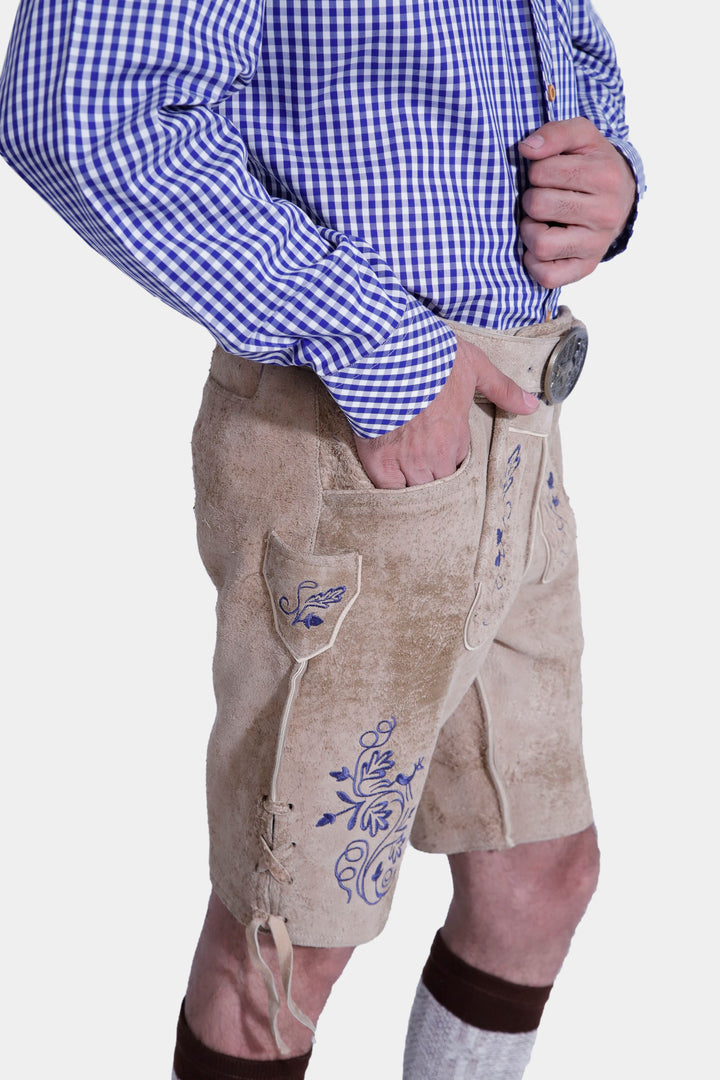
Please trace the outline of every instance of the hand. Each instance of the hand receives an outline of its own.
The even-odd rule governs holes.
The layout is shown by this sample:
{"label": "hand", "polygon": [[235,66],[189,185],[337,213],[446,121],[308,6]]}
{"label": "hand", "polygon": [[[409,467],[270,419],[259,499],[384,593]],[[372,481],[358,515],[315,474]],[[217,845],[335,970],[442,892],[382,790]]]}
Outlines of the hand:
{"label": "hand", "polygon": [[496,368],[481,349],[463,340],[458,340],[455,360],[448,380],[431,404],[401,427],[374,439],[355,438],[359,457],[365,471],[376,487],[393,489],[419,485],[451,475],[467,455],[470,443],[469,415],[476,390],[490,401],[508,412],[527,415],[535,411],[539,403],[533,395],[522,391],[520,387]]}
{"label": "hand", "polygon": [[580,117],[569,120],[547,123],[518,145],[521,154],[532,161],[529,171],[530,188],[522,196],[522,205],[525,215],[520,224],[520,234],[526,249],[524,264],[530,275],[544,288],[554,288],[581,279],[593,271],[625,227],[635,199],[636,180],[626,160],[589,120]]}

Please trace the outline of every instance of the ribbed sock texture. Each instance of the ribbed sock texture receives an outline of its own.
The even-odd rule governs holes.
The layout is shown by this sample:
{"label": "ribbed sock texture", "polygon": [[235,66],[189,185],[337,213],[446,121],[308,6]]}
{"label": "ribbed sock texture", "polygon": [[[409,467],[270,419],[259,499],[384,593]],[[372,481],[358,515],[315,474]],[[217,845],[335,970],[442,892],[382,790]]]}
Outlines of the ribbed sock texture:
{"label": "ribbed sock texture", "polygon": [[543,1009],[552,987],[530,987],[512,983],[474,968],[449,950],[438,932],[425,966],[410,1016],[404,1057],[403,1080],[520,1080],[529,1061]]}
{"label": "ribbed sock texture", "polygon": [[530,1059],[537,1032],[509,1033],[486,1031],[464,1023],[438,1003],[422,982],[418,987],[409,1022],[403,1068],[403,1080],[520,1080]]}
{"label": "ribbed sock texture", "polygon": [[536,1030],[552,986],[538,987],[513,983],[475,968],[451,952],[438,932],[433,942],[428,959],[422,974],[422,982],[440,1004],[465,1023],[490,1031],[518,1033]]}
{"label": "ribbed sock texture", "polygon": [[173,1080],[304,1080],[311,1052],[297,1057],[274,1060],[251,1060],[223,1054],[210,1049],[197,1039],[187,1023],[183,1001],[177,1027],[177,1037],[174,1060]]}

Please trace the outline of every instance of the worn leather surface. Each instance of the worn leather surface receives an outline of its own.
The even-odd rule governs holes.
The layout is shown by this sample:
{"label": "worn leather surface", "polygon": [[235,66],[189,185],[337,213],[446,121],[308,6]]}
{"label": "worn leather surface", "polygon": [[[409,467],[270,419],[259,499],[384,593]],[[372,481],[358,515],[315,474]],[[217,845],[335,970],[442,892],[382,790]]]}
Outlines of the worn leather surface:
{"label": "worn leather surface", "polygon": [[[353,945],[377,935],[387,916],[403,852],[410,840],[428,850],[445,852],[492,848],[579,831],[592,821],[580,744],[580,633],[573,517],[562,484],[557,410],[542,405],[529,419],[500,414],[482,401],[472,406],[470,455],[453,476],[421,487],[386,492],[375,489],[362,470],[348,423],[315,377],[306,371],[257,365],[217,350],[193,437],[199,547],[218,592],[218,635],[214,671],[218,710],[208,749],[208,797],[213,885],[226,906],[243,923],[271,914],[283,916],[294,944]],[[512,348],[503,336],[493,359]]]}

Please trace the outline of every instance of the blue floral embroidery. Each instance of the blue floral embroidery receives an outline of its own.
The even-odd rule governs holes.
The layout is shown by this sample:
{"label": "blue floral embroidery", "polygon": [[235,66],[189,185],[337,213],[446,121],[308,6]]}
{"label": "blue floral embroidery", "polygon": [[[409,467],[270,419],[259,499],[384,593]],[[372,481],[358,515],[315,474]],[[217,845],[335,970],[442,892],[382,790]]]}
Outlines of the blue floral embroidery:
{"label": "blue floral embroidery", "polygon": [[[494,564],[499,572],[506,557],[506,552],[504,539],[506,530],[512,514],[512,500],[509,496],[514,480],[515,474],[520,464],[521,458],[521,447],[518,443],[507,460],[503,484],[503,514],[501,524],[496,530],[496,553]],[[505,579],[502,573],[497,573],[495,584],[498,590],[504,587]]]}
{"label": "blue floral embroidery", "polygon": [[418,759],[410,774],[399,773],[389,776],[397,768],[392,750],[384,749],[398,723],[394,717],[387,721],[380,721],[374,730],[366,731],[359,739],[361,749],[352,772],[345,766],[329,774],[339,783],[351,781],[351,791],[338,789],[336,795],[345,808],[325,813],[316,823],[316,827],[334,825],[339,818],[347,814],[347,829],[352,832],[357,826],[378,842],[373,845],[367,840],[359,837],[351,841],[336,861],[334,873],[339,886],[347,893],[347,903],[351,901],[353,890],[367,904],[374,905],[384,897],[393,883],[406,842],[411,820],[414,815],[412,781],[418,771],[423,769],[423,758]]}
{"label": "blue floral embroidery", "polygon": [[325,621],[317,615],[308,610],[312,608],[326,610],[332,604],[338,603],[342,600],[346,590],[345,586],[334,587],[311,595],[303,597],[303,591],[317,589],[318,583],[311,580],[305,580],[298,585],[296,607],[290,610],[288,597],[284,596],[279,598],[278,603],[281,611],[288,616],[295,616],[291,624],[293,626],[299,623],[303,623],[307,629],[320,625]]}
{"label": "blue floral embroidery", "polygon": [[557,509],[560,503],[560,499],[556,493],[554,476],[552,471],[550,471],[547,478],[548,496],[548,507],[555,520],[556,528],[560,531],[564,530],[566,523],[565,518],[561,515]]}

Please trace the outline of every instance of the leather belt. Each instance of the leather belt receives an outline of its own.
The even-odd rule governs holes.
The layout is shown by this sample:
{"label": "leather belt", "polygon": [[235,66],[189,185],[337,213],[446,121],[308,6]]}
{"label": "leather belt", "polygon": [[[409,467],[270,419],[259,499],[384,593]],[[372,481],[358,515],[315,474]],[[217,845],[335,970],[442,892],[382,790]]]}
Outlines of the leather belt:
{"label": "leather belt", "polygon": [[507,331],[490,330],[447,320],[448,324],[458,336],[481,348],[495,365],[526,391],[534,394],[548,405],[559,404],[567,398],[576,385],[584,364],[588,347],[588,333],[583,323],[573,317],[568,309],[561,307],[557,318],[549,322]]}

